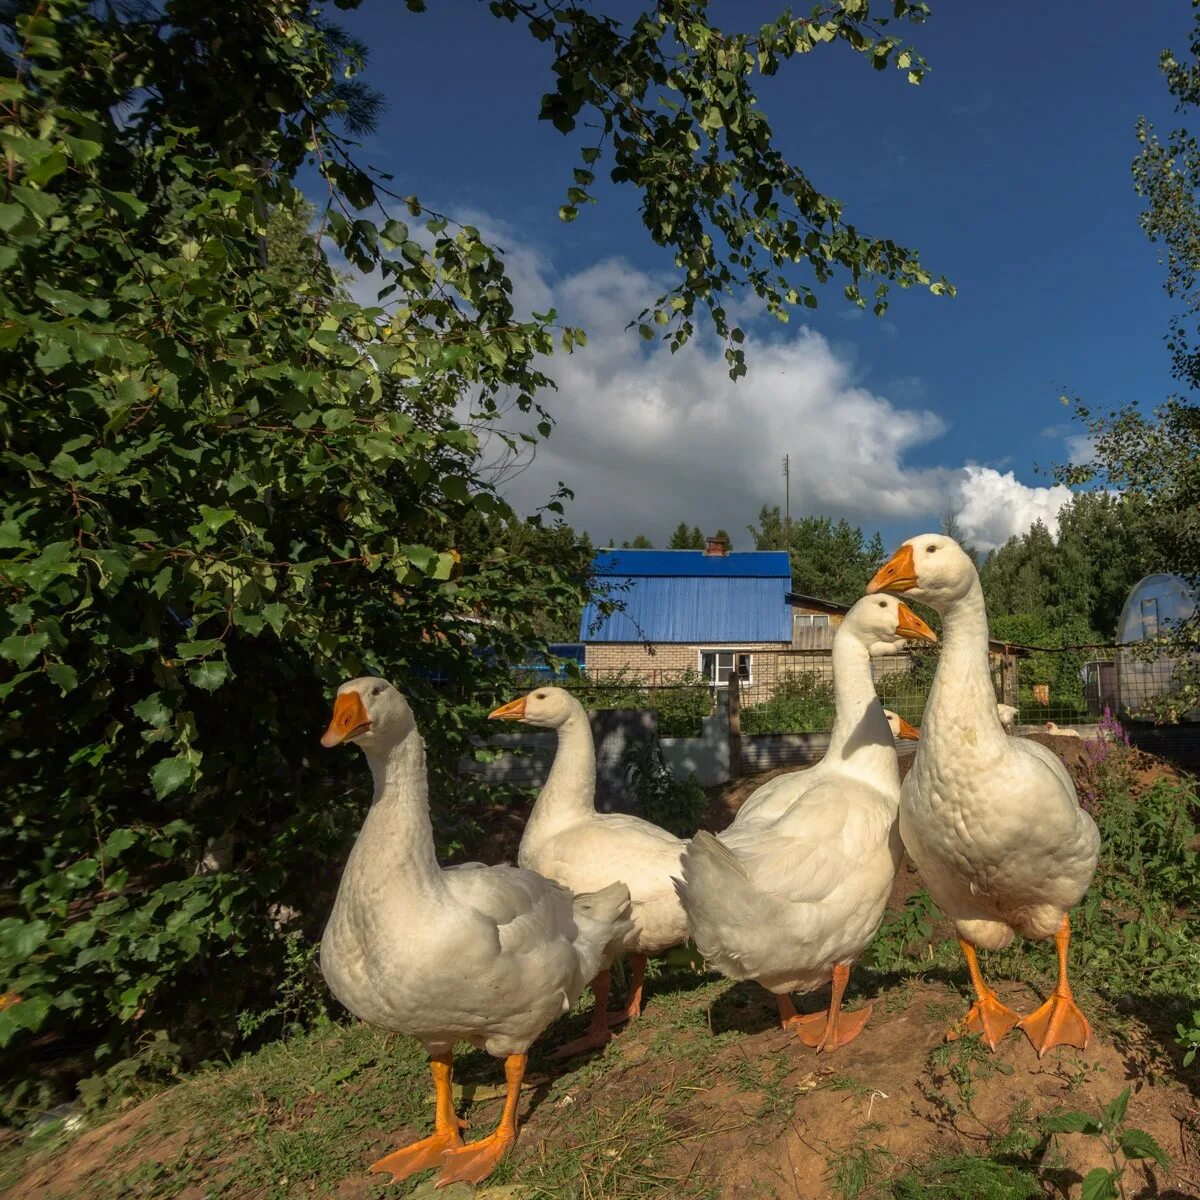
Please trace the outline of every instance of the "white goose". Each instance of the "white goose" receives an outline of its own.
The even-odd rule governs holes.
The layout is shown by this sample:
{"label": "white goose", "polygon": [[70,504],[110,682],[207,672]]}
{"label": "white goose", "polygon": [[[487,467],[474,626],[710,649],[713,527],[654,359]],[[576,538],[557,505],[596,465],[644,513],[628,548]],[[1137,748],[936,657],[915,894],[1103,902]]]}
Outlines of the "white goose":
{"label": "white goose", "polygon": [[647,956],[681,944],[687,939],[687,921],[671,880],[679,871],[684,841],[648,821],[628,814],[599,812],[595,809],[596,763],[591,727],[585,710],[575,697],[558,687],[543,687],[490,713],[490,718],[516,720],[557,731],[558,745],[550,773],[529,817],[519,848],[518,863],[577,892],[594,891],[618,879],[628,887],[632,900],[632,927],[623,949],[629,953],[632,977],[625,1007],[609,1014],[607,1010],[610,982],[608,966],[591,982],[595,1000],[589,1031],[555,1051],[560,1057],[603,1046],[611,1036],[611,1027],[640,1015]]}
{"label": "white goose", "polygon": [[[874,577],[867,591],[899,592],[933,606],[942,616],[942,651],[923,717],[921,739],[901,796],[900,825],[904,842],[936,903],[954,920],[977,999],[966,1017],[966,1029],[980,1033],[991,1047],[1017,1023],[1041,1055],[1057,1043],[1086,1047],[1090,1026],[1072,999],[1066,967],[1070,933],[1068,912],[1085,893],[1098,863],[1099,835],[1091,818],[1081,809],[1068,771],[1052,752],[1035,742],[1006,736],[995,701],[989,669],[987,615],[975,566],[955,541],[942,535],[924,535],[908,540]],[[975,948],[1003,949],[1017,932],[1034,939],[1056,938],[1059,966],[1058,983],[1048,1001],[1024,1019],[1001,1003],[982,978]]]}
{"label": "white goose", "polygon": [[[349,857],[321,945],[320,967],[333,993],[353,1014],[372,1024],[417,1038],[429,1053],[436,1094],[435,1133],[379,1159],[371,1168],[401,1179],[426,1168],[443,1167],[438,1185],[484,1180],[517,1136],[516,1111],[528,1048],[546,1026],[569,1009],[588,981],[607,963],[628,932],[629,892],[620,884],[578,898],[534,873],[513,867],[470,864],[443,871],[436,860],[429,816],[424,747],[408,704],[389,682],[366,676],[343,684],[337,693],[331,722],[321,741],[326,748],[350,741],[364,751],[374,779],[374,800]],[[464,1146],[451,1092],[452,1048],[463,1040],[505,1060],[506,1098],[501,1122],[491,1136]]]}
{"label": "white goose", "polygon": [[884,715],[894,739],[919,740],[919,727],[912,725],[896,712],[889,709],[884,709]]}
{"label": "white goose", "polygon": [[[818,1050],[832,1050],[851,1041],[865,1025],[870,1008],[847,1016],[839,1011],[850,968],[879,926],[900,860],[901,845],[896,823],[900,784],[895,744],[871,679],[870,652],[892,652],[903,639],[937,640],[929,627],[892,596],[859,599],[838,628],[832,646],[836,715],[829,751],[815,768],[773,778],[749,798],[730,827],[717,837],[700,831],[684,851],[679,889],[693,938],[709,964],[731,979],[754,979],[777,995],[781,1023]],[[788,993],[811,991],[833,978],[829,1013],[799,1017]]]}

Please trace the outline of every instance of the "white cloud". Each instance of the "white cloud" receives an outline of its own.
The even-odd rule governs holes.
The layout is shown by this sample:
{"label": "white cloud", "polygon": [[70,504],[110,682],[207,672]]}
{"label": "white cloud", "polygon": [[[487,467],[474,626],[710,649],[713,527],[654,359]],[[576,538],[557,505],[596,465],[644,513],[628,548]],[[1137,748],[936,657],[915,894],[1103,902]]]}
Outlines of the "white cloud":
{"label": "white cloud", "polygon": [[[981,549],[993,549],[1040,518],[1056,532],[1058,510],[1071,493],[1064,487],[1031,487],[992,466],[916,467],[905,461],[910,452],[944,435],[947,423],[924,404],[924,382],[913,376],[893,380],[887,397],[863,385],[850,354],[807,326],[786,326],[771,337],[746,335],[747,375],[734,384],[718,345],[703,335],[674,355],[660,342],[647,343],[626,326],[668,283],[615,257],[559,278],[542,252],[521,240],[511,227],[476,211],[457,212],[454,219],[471,224],[504,252],[517,314],[557,309],[561,322],[586,328],[588,345],[571,355],[557,354],[546,366],[559,389],[540,398],[556,422],[553,434],[501,489],[519,512],[532,512],[550,498],[560,480],[576,492],[567,518],[599,542],[646,533],[660,546],[681,520],[710,532],[723,525],[741,548],[751,541],[744,530],[763,504],[783,504],[782,456],[791,455],[791,512],[843,516],[870,529],[888,521],[934,528],[949,502],[969,540]],[[377,280],[355,280],[351,286],[357,299],[374,304]],[[855,319],[858,309],[838,315]]]}
{"label": "white cloud", "polygon": [[729,379],[723,354],[703,336],[673,356],[663,343],[645,343],[625,325],[661,288],[661,282],[613,258],[556,282],[553,301],[566,322],[582,324],[590,337],[586,348],[549,364],[559,390],[546,400],[557,426],[529,468],[506,487],[508,498],[521,510],[537,506],[560,479],[576,491],[571,521],[600,541],[645,532],[660,545],[680,519],[708,530],[724,525],[742,547],[749,541],[743,530],[764,503],[782,504],[781,456],[790,453],[792,512],[827,512],[869,524],[937,510],[955,475],[942,469],[911,469],[903,463],[906,452],[943,434],[945,423],[929,409],[899,407],[855,381],[854,368],[818,333],[802,326],[772,339],[747,337],[748,374],[736,383]]}
{"label": "white cloud", "polygon": [[970,542],[980,549],[989,550],[1000,546],[1015,534],[1022,533],[1040,519],[1053,535],[1057,536],[1059,511],[1071,498],[1071,490],[1062,485],[1035,487],[1021,483],[1011,471],[1002,473],[990,467],[966,465],[954,496],[959,523]]}

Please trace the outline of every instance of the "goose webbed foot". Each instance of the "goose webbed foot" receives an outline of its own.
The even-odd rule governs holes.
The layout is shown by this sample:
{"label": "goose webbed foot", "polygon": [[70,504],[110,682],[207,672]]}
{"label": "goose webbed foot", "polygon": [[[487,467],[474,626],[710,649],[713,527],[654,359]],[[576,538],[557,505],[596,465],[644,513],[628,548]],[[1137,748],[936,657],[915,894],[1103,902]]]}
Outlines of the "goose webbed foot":
{"label": "goose webbed foot", "polygon": [[452,1057],[450,1053],[431,1055],[430,1065],[435,1089],[435,1130],[433,1134],[390,1153],[374,1162],[369,1169],[372,1173],[390,1173],[395,1181],[402,1181],[417,1172],[441,1166],[446,1152],[462,1146],[460,1131],[467,1123],[458,1118],[454,1110],[452,1094]]}
{"label": "goose webbed foot", "polygon": [[390,1173],[396,1182],[402,1181],[417,1172],[441,1166],[444,1154],[464,1145],[457,1127],[439,1130],[427,1137],[390,1153],[372,1163],[369,1169],[371,1173]]}
{"label": "goose webbed foot", "polygon": [[1067,1045],[1086,1050],[1091,1034],[1089,1023],[1071,996],[1055,993],[1040,1007],[1018,1022],[1018,1027],[1026,1034],[1041,1059],[1049,1049],[1059,1045]]}
{"label": "goose webbed foot", "polygon": [[1020,1020],[1020,1014],[1003,1004],[990,989],[980,995],[960,1024],[948,1031],[946,1040],[955,1040],[967,1034],[978,1034],[992,1051],[997,1045]]}
{"label": "goose webbed foot", "polygon": [[440,1188],[456,1182],[479,1183],[491,1175],[509,1148],[516,1140],[515,1129],[500,1128],[481,1140],[448,1150],[441,1155],[442,1171],[435,1185]]}
{"label": "goose webbed foot", "polygon": [[778,997],[781,1025],[794,1033],[805,1044],[821,1052],[829,1052],[845,1046],[861,1033],[871,1015],[871,1005],[849,1014],[841,1009],[841,1002],[849,976],[849,966],[839,964],[833,968],[832,976],[833,986],[828,1013],[818,1013],[801,1016],[796,1011],[789,997],[782,995]]}
{"label": "goose webbed foot", "polygon": [[1019,1021],[1020,1015],[1002,1003],[983,978],[979,965],[975,947],[960,936],[959,943],[967,963],[970,979],[977,998],[962,1022],[947,1032],[947,1040],[954,1040],[969,1033],[980,1035],[991,1050],[995,1050],[998,1043]]}

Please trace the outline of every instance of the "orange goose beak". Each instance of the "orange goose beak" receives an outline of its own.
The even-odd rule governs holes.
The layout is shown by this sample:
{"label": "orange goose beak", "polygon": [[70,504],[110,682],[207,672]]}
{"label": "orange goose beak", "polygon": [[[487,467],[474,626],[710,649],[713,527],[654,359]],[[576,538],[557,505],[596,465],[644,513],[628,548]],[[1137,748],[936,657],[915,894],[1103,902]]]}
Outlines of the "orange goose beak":
{"label": "orange goose beak", "polygon": [[901,593],[915,588],[918,584],[915,562],[912,547],[906,544],[901,546],[893,555],[889,561],[880,568],[868,585],[866,591],[868,595],[882,591]]}

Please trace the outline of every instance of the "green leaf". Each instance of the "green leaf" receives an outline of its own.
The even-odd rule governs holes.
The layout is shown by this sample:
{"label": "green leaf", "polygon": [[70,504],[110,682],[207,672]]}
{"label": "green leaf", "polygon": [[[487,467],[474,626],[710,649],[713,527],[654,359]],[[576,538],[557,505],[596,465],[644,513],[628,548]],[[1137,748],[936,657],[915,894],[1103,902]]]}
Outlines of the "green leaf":
{"label": "green leaf", "polygon": [[0,1011],[0,1047],[6,1046],[17,1031],[22,1030],[34,1032],[41,1028],[51,1007],[51,999],[43,994],[21,999],[22,1000]]}
{"label": "green leaf", "polygon": [[82,166],[96,159],[102,152],[103,147],[100,143],[83,138],[76,137],[71,135],[63,135],[63,141],[68,148],[75,163]]}
{"label": "green leaf", "polygon": [[450,553],[443,552],[438,554],[430,572],[431,578],[441,581],[448,580],[458,560],[456,556]]}
{"label": "green leaf", "polygon": [[124,851],[136,843],[138,839],[136,834],[133,830],[126,828],[116,828],[103,843],[103,854],[106,860],[112,861]]}
{"label": "green leaf", "polygon": [[1041,1118],[1040,1125],[1047,1132],[1082,1133],[1092,1135],[1101,1133],[1103,1128],[1100,1122],[1088,1114],[1076,1111],[1064,1111],[1046,1115]]}
{"label": "green leaf", "polygon": [[1081,1191],[1081,1200],[1119,1200],[1119,1194],[1115,1186],[1113,1173],[1103,1168],[1095,1168],[1084,1178]]}
{"label": "green leaf", "polygon": [[394,219],[389,219],[384,225],[381,233],[382,237],[396,246],[402,245],[409,240],[409,228],[404,222]]}
{"label": "green leaf", "polygon": [[103,188],[97,188],[100,194],[119,215],[129,221],[135,221],[141,218],[147,211],[147,205],[141,200],[129,193],[121,191],[113,191]]}
{"label": "green leaf", "polygon": [[25,179],[39,187],[43,186],[66,169],[68,158],[62,149],[55,148],[29,167],[25,174]]}
{"label": "green leaf", "polygon": [[97,859],[87,858],[74,863],[67,867],[63,872],[63,876],[72,888],[78,890],[95,878],[99,869],[99,863]]}
{"label": "green leaf", "polygon": [[1113,1131],[1124,1121],[1130,1096],[1130,1088],[1126,1087],[1118,1096],[1114,1098],[1104,1110],[1103,1119],[1103,1124],[1106,1130]]}
{"label": "green leaf", "polygon": [[161,692],[157,692],[132,705],[133,712],[150,726],[159,728],[167,724],[171,717],[171,709],[166,705]]}
{"label": "green leaf", "polygon": [[261,611],[263,616],[276,633],[281,633],[288,616],[288,611],[285,605],[277,602],[273,602],[263,606]]}
{"label": "green leaf", "polygon": [[11,195],[35,217],[41,222],[48,221],[60,207],[58,196],[23,186],[16,186],[11,189]]}
{"label": "green leaf", "polygon": [[176,757],[160,761],[149,774],[157,798],[161,799],[185,786],[192,778],[193,768],[186,758]]}
{"label": "green leaf", "polygon": [[1150,1134],[1138,1128],[1132,1128],[1121,1131],[1118,1141],[1121,1149],[1128,1159],[1151,1159],[1164,1168],[1169,1167],[1169,1157]]}
{"label": "green leaf", "polygon": [[202,657],[212,654],[223,648],[223,642],[219,639],[200,639],[195,641],[180,643],[176,648],[176,654],[180,659],[185,660]]}
{"label": "green leaf", "polygon": [[27,668],[48,643],[50,639],[46,633],[38,631],[31,634],[11,635],[0,642],[0,656],[15,662],[21,668]]}
{"label": "green leaf", "polygon": [[201,663],[189,670],[188,675],[191,682],[196,686],[207,691],[215,691],[227,679],[229,672],[227,665],[224,661],[213,659]]}
{"label": "green leaf", "polygon": [[235,519],[237,514],[233,509],[226,507],[218,509],[202,503],[199,507],[201,520],[197,525],[192,527],[211,532],[217,531],[230,521]]}
{"label": "green leaf", "polygon": [[28,959],[46,942],[49,926],[47,921],[40,919],[29,921],[12,918],[0,922],[0,945],[6,958],[17,961]]}
{"label": "green leaf", "polygon": [[60,689],[64,696],[78,686],[78,675],[74,668],[63,662],[53,662],[46,665],[46,672],[48,676]]}

